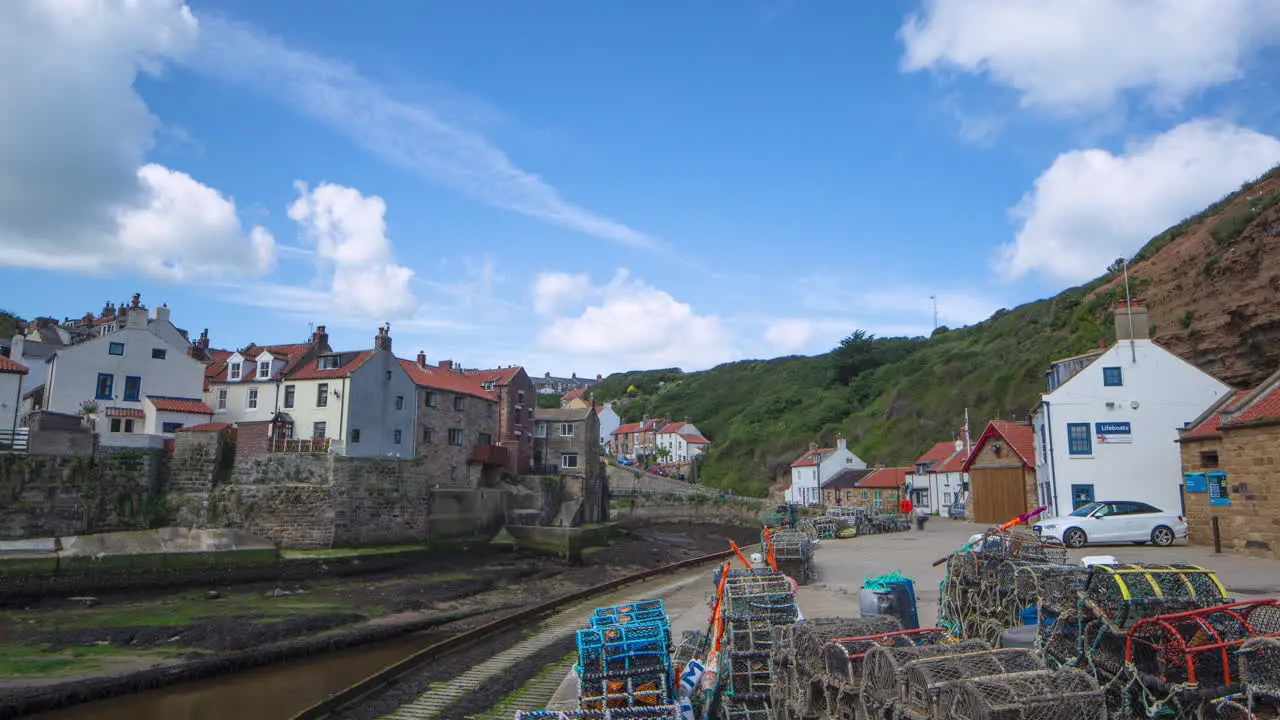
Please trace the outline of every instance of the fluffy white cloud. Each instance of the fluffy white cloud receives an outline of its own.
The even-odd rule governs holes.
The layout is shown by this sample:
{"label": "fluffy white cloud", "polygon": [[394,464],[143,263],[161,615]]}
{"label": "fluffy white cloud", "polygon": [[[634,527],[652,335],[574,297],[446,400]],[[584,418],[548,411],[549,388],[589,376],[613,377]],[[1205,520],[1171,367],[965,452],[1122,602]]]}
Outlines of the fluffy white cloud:
{"label": "fluffy white cloud", "polygon": [[786,319],[774,322],[768,325],[764,332],[764,340],[773,350],[786,354],[795,353],[804,348],[813,335],[813,322],[802,319]]}
{"label": "fluffy white cloud", "polygon": [[608,362],[614,367],[647,368],[666,366],[679,366],[687,370],[701,369],[735,358],[738,353],[719,317],[696,314],[690,305],[679,301],[666,292],[629,277],[629,272],[622,268],[609,284],[591,291],[596,300],[578,316],[553,318],[538,334],[538,344],[544,351]]}
{"label": "fluffy white cloud", "polygon": [[1147,91],[1158,104],[1174,104],[1205,88],[1238,78],[1243,58],[1259,47],[1280,40],[1280,3],[1236,0],[924,0],[922,11],[909,15],[899,33],[906,47],[902,66],[907,70],[937,69],[986,74],[992,80],[1018,91],[1024,104],[1065,110],[1090,110],[1111,103],[1127,90]]}
{"label": "fluffy white cloud", "polygon": [[532,291],[535,309],[540,314],[552,314],[563,304],[576,298],[585,299],[592,291],[591,281],[587,275],[558,272],[543,272],[536,277]]}
{"label": "fluffy white cloud", "polygon": [[1194,121],[1130,146],[1119,156],[1100,149],[1078,150],[1061,154],[1011,212],[1022,223],[1014,242],[1002,247],[995,267],[1008,278],[1017,278],[1035,270],[1057,280],[1080,281],[1099,276],[1111,260],[1136,252],[1148,239],[1280,162],[1280,140],[1221,121]]}
{"label": "fluffy white cloud", "polygon": [[0,106],[0,264],[99,272],[130,270],[169,280],[269,269],[274,261],[274,241],[262,227],[243,233],[233,202],[185,174],[144,162],[158,124],[132,86],[139,73],[158,74],[166,63],[195,47],[198,30],[196,19],[180,0],[143,0],[67,1],[9,0],[0,4]]}
{"label": "fluffy white cloud", "polygon": [[317,258],[332,269],[331,291],[336,302],[355,315],[397,317],[410,313],[419,305],[409,286],[414,274],[411,269],[395,264],[390,240],[386,233],[386,203],[380,196],[365,196],[357,189],[324,182],[312,190],[301,181],[294,183],[300,196],[288,207],[288,216],[301,226],[303,239],[315,246]]}

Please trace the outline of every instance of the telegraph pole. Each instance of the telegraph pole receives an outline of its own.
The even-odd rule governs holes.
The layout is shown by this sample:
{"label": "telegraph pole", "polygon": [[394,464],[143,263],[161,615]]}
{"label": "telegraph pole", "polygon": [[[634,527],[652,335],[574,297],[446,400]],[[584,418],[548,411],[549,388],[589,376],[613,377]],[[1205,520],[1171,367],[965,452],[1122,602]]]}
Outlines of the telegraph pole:
{"label": "telegraph pole", "polygon": [[931,295],[930,298],[932,304],[933,314],[933,329],[935,333],[939,326],[938,320],[938,316],[937,301],[936,295]]}

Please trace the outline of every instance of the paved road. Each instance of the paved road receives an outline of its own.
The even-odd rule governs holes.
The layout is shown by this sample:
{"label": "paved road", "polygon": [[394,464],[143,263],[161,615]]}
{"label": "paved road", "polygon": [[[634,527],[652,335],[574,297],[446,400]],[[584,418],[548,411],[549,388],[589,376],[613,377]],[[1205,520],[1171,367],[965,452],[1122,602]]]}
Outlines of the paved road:
{"label": "paved road", "polygon": [[699,485],[695,485],[682,481],[644,473],[637,478],[632,470],[613,466],[607,466],[607,475],[611,493],[616,497],[629,495],[638,490],[645,492],[678,494],[683,495],[697,492],[712,493],[718,493],[718,490]]}

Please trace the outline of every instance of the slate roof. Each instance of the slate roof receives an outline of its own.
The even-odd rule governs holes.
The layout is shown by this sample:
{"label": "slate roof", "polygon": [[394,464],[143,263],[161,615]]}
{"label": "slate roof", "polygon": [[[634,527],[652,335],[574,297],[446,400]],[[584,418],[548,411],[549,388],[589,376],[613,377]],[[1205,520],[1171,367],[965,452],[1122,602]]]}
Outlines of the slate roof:
{"label": "slate roof", "polygon": [[535,409],[535,420],[539,420],[559,422],[570,422],[586,420],[590,414],[594,412],[592,408],[567,408],[545,409]]}
{"label": "slate roof", "polygon": [[857,487],[857,483],[865,477],[876,470],[873,468],[844,468],[823,481],[821,487],[824,489],[850,489]]}

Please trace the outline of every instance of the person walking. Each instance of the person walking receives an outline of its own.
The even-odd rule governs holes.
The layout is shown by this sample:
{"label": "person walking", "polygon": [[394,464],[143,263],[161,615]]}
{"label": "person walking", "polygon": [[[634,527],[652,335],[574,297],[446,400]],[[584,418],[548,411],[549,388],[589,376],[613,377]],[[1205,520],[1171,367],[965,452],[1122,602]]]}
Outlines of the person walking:
{"label": "person walking", "polygon": [[930,516],[928,511],[925,508],[921,507],[916,509],[916,523],[918,531],[924,531],[927,522]]}

